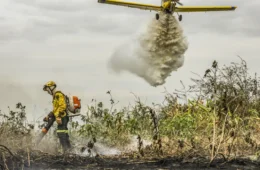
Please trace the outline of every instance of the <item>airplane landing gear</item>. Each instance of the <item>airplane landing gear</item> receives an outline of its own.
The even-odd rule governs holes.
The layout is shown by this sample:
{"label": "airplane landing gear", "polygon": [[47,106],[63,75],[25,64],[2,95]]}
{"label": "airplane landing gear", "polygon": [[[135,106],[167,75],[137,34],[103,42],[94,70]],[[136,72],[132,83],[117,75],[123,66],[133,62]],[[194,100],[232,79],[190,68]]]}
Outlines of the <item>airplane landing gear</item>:
{"label": "airplane landing gear", "polygon": [[159,18],[159,14],[157,12],[156,14],[156,20],[160,19]]}
{"label": "airplane landing gear", "polygon": [[177,12],[178,18],[179,19],[177,20],[182,21],[182,15],[179,15]]}
{"label": "airplane landing gear", "polygon": [[178,17],[179,21],[182,21],[182,15],[178,15],[180,16]]}

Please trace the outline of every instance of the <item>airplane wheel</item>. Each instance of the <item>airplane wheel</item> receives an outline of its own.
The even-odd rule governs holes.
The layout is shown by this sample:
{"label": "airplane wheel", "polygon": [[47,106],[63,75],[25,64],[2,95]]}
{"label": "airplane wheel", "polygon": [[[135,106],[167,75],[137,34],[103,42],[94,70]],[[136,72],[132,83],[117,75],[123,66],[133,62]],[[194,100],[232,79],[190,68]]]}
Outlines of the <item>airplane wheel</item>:
{"label": "airplane wheel", "polygon": [[179,21],[182,21],[182,15],[179,16]]}
{"label": "airplane wheel", "polygon": [[159,18],[159,14],[157,12],[156,16],[156,20],[160,19]]}

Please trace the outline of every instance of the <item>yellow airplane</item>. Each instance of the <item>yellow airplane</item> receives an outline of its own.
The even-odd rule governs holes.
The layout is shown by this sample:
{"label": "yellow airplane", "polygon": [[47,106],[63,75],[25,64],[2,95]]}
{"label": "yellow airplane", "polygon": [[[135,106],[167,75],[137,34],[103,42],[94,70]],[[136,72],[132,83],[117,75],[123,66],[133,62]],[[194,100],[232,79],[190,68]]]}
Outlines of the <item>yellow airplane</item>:
{"label": "yellow airplane", "polygon": [[[116,5],[129,7],[142,9],[145,10],[155,11],[160,12],[164,12],[171,15],[175,12],[177,13],[179,21],[182,21],[182,15],[179,15],[178,12],[198,12],[217,11],[233,11],[238,7],[234,6],[183,6],[183,4],[178,1],[180,0],[161,0],[161,6],[156,5],[139,3],[122,1],[120,0],[98,0],[98,3],[102,3]],[[156,18],[158,21],[159,17],[159,15],[157,12],[156,14]],[[177,7],[176,5],[178,4],[182,6],[181,7]]]}

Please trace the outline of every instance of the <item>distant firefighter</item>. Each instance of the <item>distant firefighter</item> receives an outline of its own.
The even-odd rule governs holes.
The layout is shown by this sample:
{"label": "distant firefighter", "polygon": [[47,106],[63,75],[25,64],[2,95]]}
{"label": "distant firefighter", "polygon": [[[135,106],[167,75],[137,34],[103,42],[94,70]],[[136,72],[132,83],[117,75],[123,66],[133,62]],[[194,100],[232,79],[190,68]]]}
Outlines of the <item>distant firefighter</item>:
{"label": "distant firefighter", "polygon": [[64,152],[66,152],[71,146],[68,133],[68,128],[67,126],[69,119],[67,111],[67,106],[66,97],[61,91],[57,91],[56,88],[57,86],[55,82],[51,81],[49,81],[44,85],[43,90],[48,92],[49,94],[53,96],[53,111],[43,120],[45,121],[49,121],[48,125],[42,129],[44,133],[48,133],[47,132],[52,125],[55,119],[58,125],[57,130],[57,134],[58,136]]}

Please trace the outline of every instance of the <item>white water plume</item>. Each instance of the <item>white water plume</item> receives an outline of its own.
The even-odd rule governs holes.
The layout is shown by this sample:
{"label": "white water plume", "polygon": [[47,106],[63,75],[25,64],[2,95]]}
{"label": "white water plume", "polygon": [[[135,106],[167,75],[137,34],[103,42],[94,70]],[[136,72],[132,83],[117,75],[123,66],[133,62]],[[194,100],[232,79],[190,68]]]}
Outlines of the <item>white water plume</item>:
{"label": "white water plume", "polygon": [[95,157],[97,154],[102,155],[107,155],[105,156],[113,155],[117,155],[121,154],[121,151],[119,149],[111,147],[109,147],[104,144],[97,142],[99,143],[95,143],[93,149],[92,147],[90,154],[88,151],[88,147],[84,152],[80,152],[79,149],[75,149],[74,152],[74,153],[82,156],[86,156]]}
{"label": "white water plume", "polygon": [[154,19],[148,26],[146,32],[141,35],[138,40],[129,44],[125,44],[119,47],[114,53],[110,59],[109,63],[109,67],[114,71],[118,73],[122,71],[127,71],[141,77],[151,85],[156,86],[164,84],[166,79],[170,75],[172,71],[177,71],[177,69],[183,66],[184,60],[184,54],[188,48],[188,43],[184,35],[183,36],[183,31],[175,17],[171,15],[160,13],[160,19],[158,20]]}
{"label": "white water plume", "polygon": [[[118,155],[126,153],[129,153],[134,151],[138,151],[138,140],[136,135],[135,135],[130,138],[130,143],[127,144],[122,147],[112,147],[108,145],[105,143],[99,142],[95,143],[93,148],[88,151],[88,148],[85,148],[85,149],[82,153],[81,149],[84,145],[85,147],[87,143],[90,139],[85,139],[84,141],[80,140],[82,142],[79,142],[79,141],[75,143],[75,147],[72,152],[72,153],[77,154],[81,156],[85,156],[94,157],[98,154],[99,155],[104,155],[109,156]],[[142,139],[143,145],[143,147],[145,147],[152,144],[152,141]]]}

